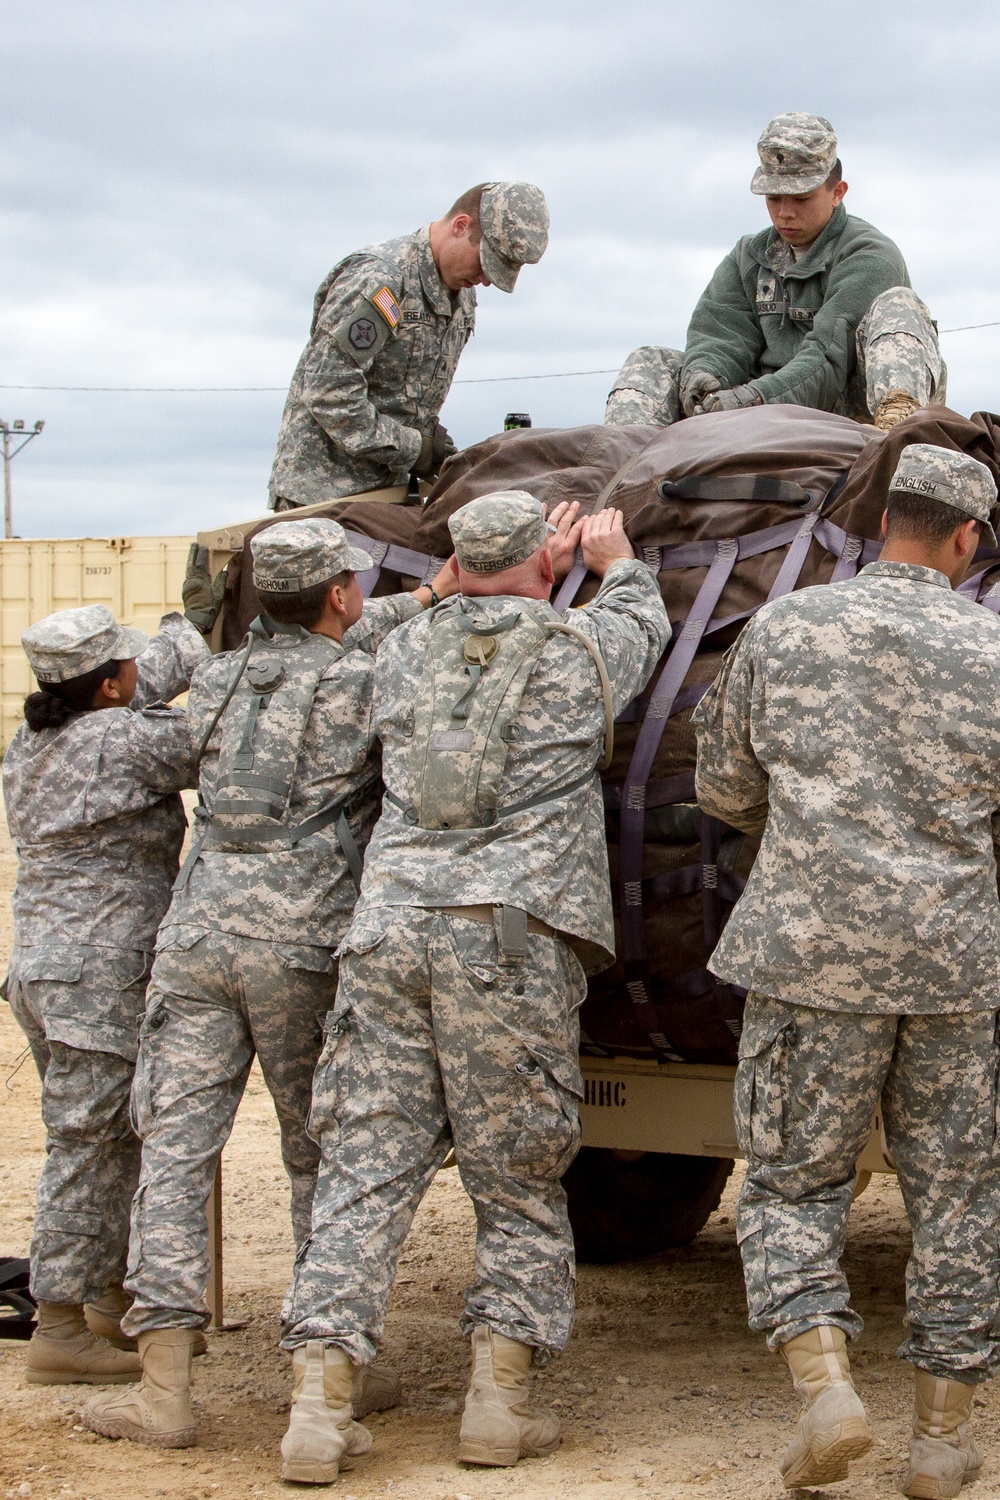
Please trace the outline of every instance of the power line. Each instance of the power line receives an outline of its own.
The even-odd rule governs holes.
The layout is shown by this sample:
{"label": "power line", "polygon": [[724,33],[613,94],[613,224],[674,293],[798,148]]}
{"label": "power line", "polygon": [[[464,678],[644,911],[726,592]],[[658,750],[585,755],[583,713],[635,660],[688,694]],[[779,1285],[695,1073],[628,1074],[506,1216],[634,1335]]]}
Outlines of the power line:
{"label": "power line", "polygon": [[[0,384],[0,390],[99,393],[281,393],[287,391],[288,386],[268,387],[147,387]],[[618,373],[618,367],[603,369],[489,377],[474,377],[455,380],[454,385],[489,383],[508,383],[552,379],[575,378]],[[941,335],[1000,326],[1000,320],[939,330]]]}

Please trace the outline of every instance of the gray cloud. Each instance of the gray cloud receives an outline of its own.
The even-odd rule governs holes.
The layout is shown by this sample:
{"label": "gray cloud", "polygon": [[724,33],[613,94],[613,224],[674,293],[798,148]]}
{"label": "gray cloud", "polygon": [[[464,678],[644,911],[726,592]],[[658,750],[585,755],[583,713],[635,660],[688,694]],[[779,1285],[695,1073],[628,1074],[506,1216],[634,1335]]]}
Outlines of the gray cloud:
{"label": "gray cloud", "polygon": [[[966,3],[956,17],[925,1],[821,7],[776,0],[764,10],[743,0],[610,4],[610,0],[408,5],[205,0],[156,8],[55,0],[5,16],[3,274],[7,296],[0,326],[2,381],[46,384],[283,385],[306,335],[313,291],[334,260],[354,247],[426,223],[469,183],[490,176],[524,176],[543,185],[552,204],[553,242],[542,264],[525,272],[514,297],[484,291],[478,332],[458,377],[614,367],[637,342],[682,342],[689,310],[713,267],[738,236],[764,223],[762,205],[747,193],[757,133],[773,112],[795,106],[827,114],[838,127],[854,212],[871,219],[903,245],[915,284],[945,327],[1000,318],[995,272],[997,171],[991,148],[1000,29],[993,5]],[[0,392],[0,414],[47,418],[46,432],[15,465],[15,521],[25,535],[187,530],[262,509],[282,395],[99,395]],[[507,409],[526,409],[547,426],[599,420],[608,377],[454,387],[445,418],[463,444],[495,431]],[[1000,329],[947,336],[952,401],[960,410],[1000,406]]]}

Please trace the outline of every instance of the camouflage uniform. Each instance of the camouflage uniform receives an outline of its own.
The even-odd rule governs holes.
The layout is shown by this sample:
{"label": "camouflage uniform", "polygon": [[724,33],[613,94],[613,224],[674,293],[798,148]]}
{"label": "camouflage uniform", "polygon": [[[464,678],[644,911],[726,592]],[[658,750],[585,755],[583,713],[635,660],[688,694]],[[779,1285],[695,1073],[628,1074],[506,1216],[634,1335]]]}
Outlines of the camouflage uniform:
{"label": "camouflage uniform", "polygon": [[[186,824],[178,790],[194,784],[194,759],[186,717],[180,710],[148,706],[183,692],[195,667],[209,655],[204,640],[179,614],[168,614],[161,631],[137,657],[139,682],[131,707],[73,715],[62,728],[34,732],[20,725],[3,760],[3,785],[9,827],[18,851],[18,876],[13,899],[14,941],[5,993],[29,1041],[42,1082],[42,1112],[47,1131],[46,1158],[39,1180],[31,1254],[33,1295],[47,1302],[78,1304],[95,1300],[124,1273],[130,1203],[138,1177],[139,1145],[129,1126],[128,1101],[155,930],[167,906]],[[62,675],[77,676],[112,658],[109,652]],[[124,649],[138,651],[145,636],[130,630]],[[94,605],[61,618],[108,611]],[[37,636],[51,622],[31,628]]]}
{"label": "camouflage uniform", "polygon": [[[764,837],[754,869],[710,962],[714,973],[749,990],[736,1085],[737,1133],[749,1163],[737,1217],[753,1327],[767,1330],[775,1347],[818,1323],[837,1323],[852,1337],[861,1330],[839,1266],[857,1159],[882,1090],[885,1124],[915,1238],[908,1274],[905,1357],[931,1373],[969,1381],[984,1378],[996,1360],[997,1274],[995,1227],[1000,1201],[994,1150],[1000,939],[995,850],[1000,792],[1000,731],[993,708],[1000,685],[1000,621],[952,591],[945,576],[927,567],[890,561],[870,564],[855,580],[774,600],[750,622],[699,709],[698,799],[707,812]],[[961,454],[914,444],[905,450],[890,489],[928,495],[984,519],[996,492],[987,470]]]}
{"label": "camouflage uniform", "polygon": [[[462,352],[475,328],[476,292],[471,287],[452,293],[440,277],[431,248],[429,226],[415,232],[357,252],[338,262],[317,291],[309,341],[295,370],[284,410],[269,487],[271,509],[281,500],[294,507],[403,483],[418,461],[423,436],[432,435]],[[546,246],[548,217],[541,192],[528,183],[490,184],[483,196],[481,257],[485,274],[500,288],[511,292],[521,264],[538,261]]]}
{"label": "camouflage uniform", "polygon": [[[428,815],[429,785],[417,817],[412,802],[422,778],[410,745],[419,735],[438,623],[426,616],[399,630],[379,651],[374,720],[383,748],[386,801],[372,840],[355,919],[341,950],[340,990],[317,1074],[310,1129],[323,1151],[310,1239],[300,1253],[284,1313],[286,1349],[316,1338],[339,1344],[359,1363],[373,1359],[399,1250],[421,1197],[452,1142],[464,1186],[475,1200],[478,1224],[476,1282],[467,1294],[463,1328],[479,1323],[538,1350],[541,1359],[568,1339],[573,1314],[574,1260],[561,1177],[579,1142],[578,1008],[585,991],[584,970],[607,966],[614,946],[602,802],[594,769],[605,724],[595,669],[578,641],[553,632],[541,648],[504,736],[508,750],[497,785],[496,806],[482,826],[456,826]],[[639,561],[613,563],[594,601],[571,615],[574,625],[596,643],[608,667],[616,713],[645,685],[670,634],[655,579]],[[547,603],[506,596],[460,597],[439,607],[489,631],[528,607],[534,620],[559,621]],[[460,541],[461,516],[497,497],[483,497],[458,511],[450,524],[463,567],[473,560]],[[526,916],[519,945],[505,923]],[[441,799],[455,790],[446,777],[430,789]],[[517,549],[498,560],[513,567]]]}
{"label": "camouflage uniform", "polygon": [[[255,1052],[277,1109],[297,1242],[307,1235],[319,1153],[305,1133],[313,1071],[322,1045],[323,1019],[333,1005],[337,982],[335,951],[348,927],[357,891],[332,822],[291,849],[247,854],[203,847],[187,864],[158,937],[133,1093],[135,1126],[143,1142],[142,1175],[135,1199],[127,1290],[136,1298],[125,1323],[133,1335],[154,1328],[204,1325],[204,1292],[209,1273],[205,1208],[220,1151],[228,1138]],[[371,704],[375,648],[384,636],[422,607],[411,594],[367,602],[362,620],[345,635],[343,644],[316,634],[276,636],[265,655],[283,657],[289,679],[304,652],[319,651],[321,671],[292,776],[285,826],[298,826],[333,802],[346,801],[352,838],[363,849],[378,813],[380,785],[378,757],[372,754]],[[213,658],[195,677],[188,702],[193,734],[199,741],[211,724],[233,674],[235,653]],[[329,520],[307,520],[272,526],[254,539],[255,583],[265,599],[262,552],[272,568],[285,533],[345,549],[344,531]],[[210,738],[201,767],[200,794],[207,810],[217,810],[227,720],[247,705],[238,694]],[[320,575],[371,565],[367,555],[350,548],[322,563]],[[290,548],[284,564],[302,571],[302,556]],[[296,737],[289,724],[286,740],[288,756],[296,756]],[[281,712],[278,698],[272,698],[259,714]],[[257,776],[269,769],[254,761]]]}
{"label": "camouflage uniform", "polygon": [[[890,391],[905,391],[921,406],[945,403],[947,374],[929,310],[911,289],[905,263],[896,245],[867,222],[847,214],[842,203],[812,245],[797,251],[772,228],[742,238],[718,268],[691,316],[685,352],[647,345],[629,354],[609,396],[604,421],[618,425],[634,422],[663,426],[695,412],[688,385],[696,375],[709,375],[725,406],[781,403],[803,405],[869,421]],[[755,194],[797,195],[812,192],[824,182],[837,159],[837,140],[828,120],[795,112],[775,118],[757,142],[761,162],[750,188]]]}

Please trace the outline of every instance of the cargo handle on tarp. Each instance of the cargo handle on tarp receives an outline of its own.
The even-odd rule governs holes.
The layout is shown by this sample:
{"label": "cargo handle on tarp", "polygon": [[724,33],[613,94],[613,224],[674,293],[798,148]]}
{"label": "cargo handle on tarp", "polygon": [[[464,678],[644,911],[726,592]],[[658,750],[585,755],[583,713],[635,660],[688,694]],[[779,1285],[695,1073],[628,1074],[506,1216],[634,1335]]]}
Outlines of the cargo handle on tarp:
{"label": "cargo handle on tarp", "polygon": [[821,498],[818,493],[807,490],[794,482],[753,474],[722,476],[690,476],[675,480],[665,479],[660,482],[657,492],[661,499],[677,498],[681,499],[730,502],[749,501],[792,505],[800,509],[809,509],[818,504]]}

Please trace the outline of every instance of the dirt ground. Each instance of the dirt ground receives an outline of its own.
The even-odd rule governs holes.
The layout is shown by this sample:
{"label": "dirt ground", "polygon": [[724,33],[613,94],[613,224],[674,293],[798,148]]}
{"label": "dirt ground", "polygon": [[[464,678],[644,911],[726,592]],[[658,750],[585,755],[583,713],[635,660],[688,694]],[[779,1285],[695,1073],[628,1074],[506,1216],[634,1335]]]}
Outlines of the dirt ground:
{"label": "dirt ground", "polygon": [[[488,1500],[511,1497],[615,1500],[624,1496],[757,1497],[784,1494],[775,1468],[797,1410],[784,1367],[746,1327],[742,1281],[733,1225],[737,1171],[718,1211],[692,1245],[642,1262],[608,1268],[580,1267],[577,1323],[569,1350],[536,1380],[540,1399],[560,1411],[564,1441],[556,1455],[503,1471],[460,1468],[454,1458],[468,1347],[457,1331],[462,1291],[471,1267],[474,1216],[454,1171],[443,1171],[425,1200],[405,1248],[388,1321],[384,1360],[401,1371],[405,1393],[399,1409],[371,1418],[375,1454],[366,1467],[342,1476],[333,1492],[347,1500],[390,1495],[396,1500]],[[278,1479],[277,1447],[287,1422],[289,1359],[277,1347],[279,1307],[293,1257],[285,1185],[269,1098],[256,1069],[224,1156],[226,1313],[241,1329],[209,1333],[210,1355],[196,1362],[195,1393],[201,1444],[193,1450],[168,1452],[104,1440],[82,1429],[77,1417],[90,1387],[29,1387],[22,1377],[24,1345],[0,1341],[0,1496],[49,1500],[219,1500],[290,1494]],[[853,1211],[845,1264],[866,1327],[855,1361],[857,1384],[873,1421],[877,1447],[834,1492],[855,1500],[897,1493],[903,1470],[910,1395],[908,1369],[897,1361],[908,1232],[895,1178],[876,1177]],[[18,1029],[0,1002],[0,1254],[27,1254],[36,1177],[43,1151],[38,1082]],[[987,1394],[977,1412],[977,1429],[988,1455],[975,1500],[993,1500],[1000,1491],[1000,1423],[995,1396]],[[0,942],[6,960],[14,860],[5,839],[0,845],[0,879],[4,904]]]}

